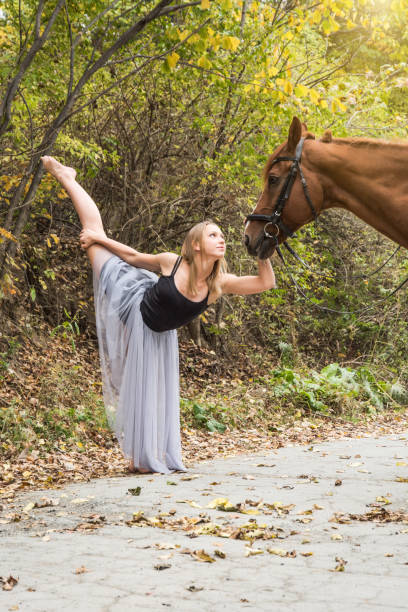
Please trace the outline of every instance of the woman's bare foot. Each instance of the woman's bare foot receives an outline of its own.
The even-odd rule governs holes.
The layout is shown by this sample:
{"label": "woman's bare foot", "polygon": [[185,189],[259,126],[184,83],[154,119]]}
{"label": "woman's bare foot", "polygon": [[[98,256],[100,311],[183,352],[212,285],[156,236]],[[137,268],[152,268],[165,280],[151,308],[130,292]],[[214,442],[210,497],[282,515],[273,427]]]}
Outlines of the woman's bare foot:
{"label": "woman's bare foot", "polygon": [[134,464],[133,460],[129,460],[128,469],[129,472],[136,473],[150,473],[150,470],[145,468],[140,467],[136,468]]}
{"label": "woman's bare foot", "polygon": [[76,171],[72,168],[64,165],[59,162],[54,158],[50,156],[42,156],[41,160],[45,169],[52,175],[61,183],[63,183],[68,180],[75,180],[76,175]]}

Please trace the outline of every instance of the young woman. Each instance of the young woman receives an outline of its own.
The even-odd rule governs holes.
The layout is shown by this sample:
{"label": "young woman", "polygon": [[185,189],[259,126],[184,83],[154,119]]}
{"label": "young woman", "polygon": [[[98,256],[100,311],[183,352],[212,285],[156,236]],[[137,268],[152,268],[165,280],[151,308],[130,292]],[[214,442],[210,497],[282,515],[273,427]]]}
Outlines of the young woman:
{"label": "young woman", "polygon": [[[64,166],[52,157],[46,156],[42,158],[43,166],[59,181],[70,197],[79,216],[83,228],[80,234],[80,246],[87,251],[93,270],[96,319],[105,405],[110,426],[115,432],[131,471],[167,473],[172,470],[184,470],[181,453],[179,414],[179,386],[177,328],[195,318],[224,293],[243,295],[257,293],[275,287],[275,276],[269,260],[258,260],[258,275],[238,277],[226,272],[224,236],[219,227],[211,221],[205,221],[194,226],[187,234],[179,258],[175,253],[145,254],[107,237],[104,231],[98,208],[90,197],[75,179],[76,173],[74,169]],[[154,272],[161,273],[160,279]]]}

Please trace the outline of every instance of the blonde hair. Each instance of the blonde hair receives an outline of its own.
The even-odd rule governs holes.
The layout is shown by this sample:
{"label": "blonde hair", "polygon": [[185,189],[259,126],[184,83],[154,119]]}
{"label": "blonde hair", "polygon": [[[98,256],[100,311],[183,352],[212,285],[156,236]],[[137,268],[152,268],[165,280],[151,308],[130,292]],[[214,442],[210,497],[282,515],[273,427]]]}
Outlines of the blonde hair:
{"label": "blonde hair", "polygon": [[[210,224],[217,225],[211,220],[207,220],[197,224],[191,228],[187,234],[182,247],[181,254],[183,258],[189,265],[189,271],[188,288],[192,295],[197,295],[197,266],[194,257],[195,253],[194,248],[194,244],[198,242],[202,250],[203,244],[203,236],[205,228]],[[209,297],[214,300],[221,296],[222,292],[221,283],[221,275],[227,271],[227,266],[225,258],[216,261],[210,274],[206,279],[209,291]]]}

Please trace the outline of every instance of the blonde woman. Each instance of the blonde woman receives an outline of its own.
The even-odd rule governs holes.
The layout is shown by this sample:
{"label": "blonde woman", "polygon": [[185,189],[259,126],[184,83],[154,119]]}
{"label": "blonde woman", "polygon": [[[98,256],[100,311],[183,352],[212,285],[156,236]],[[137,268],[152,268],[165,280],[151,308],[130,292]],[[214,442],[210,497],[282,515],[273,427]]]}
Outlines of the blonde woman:
{"label": "blonde woman", "polygon": [[168,473],[173,470],[184,470],[181,453],[179,414],[179,384],[177,328],[191,321],[224,293],[243,295],[257,293],[275,287],[275,276],[269,260],[258,260],[258,275],[238,277],[226,272],[224,235],[218,226],[209,220],[194,226],[186,236],[180,257],[174,253],[146,254],[106,237],[98,209],[91,198],[75,180],[76,173],[74,169],[64,166],[52,157],[46,156],[41,159],[45,169],[52,174],[68,193],[79,216],[83,228],[80,234],[80,246],[87,251],[93,270],[96,322],[101,365],[104,399],[109,424],[116,435],[131,471]]}

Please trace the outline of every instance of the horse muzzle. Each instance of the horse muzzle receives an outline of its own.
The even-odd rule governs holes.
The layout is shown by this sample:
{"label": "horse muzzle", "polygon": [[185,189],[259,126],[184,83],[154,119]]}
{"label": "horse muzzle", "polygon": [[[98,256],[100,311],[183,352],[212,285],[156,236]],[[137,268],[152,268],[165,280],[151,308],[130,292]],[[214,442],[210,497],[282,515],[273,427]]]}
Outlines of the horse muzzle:
{"label": "horse muzzle", "polygon": [[268,237],[263,230],[262,230],[256,238],[253,241],[248,234],[244,234],[244,243],[247,249],[248,254],[254,257],[261,259],[266,259],[270,257],[273,253],[277,245],[277,240],[273,237]]}

